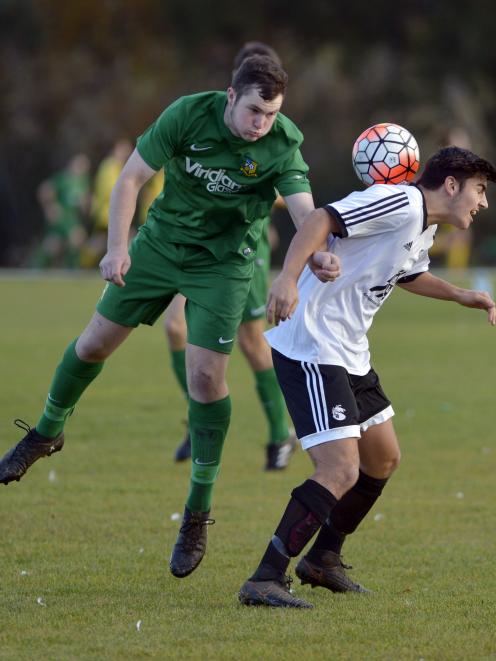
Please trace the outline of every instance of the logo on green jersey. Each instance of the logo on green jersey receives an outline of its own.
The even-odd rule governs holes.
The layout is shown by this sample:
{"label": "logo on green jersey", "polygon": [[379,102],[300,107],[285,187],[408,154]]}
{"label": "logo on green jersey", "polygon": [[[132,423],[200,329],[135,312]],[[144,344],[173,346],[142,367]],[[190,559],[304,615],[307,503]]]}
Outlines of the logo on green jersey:
{"label": "logo on green jersey", "polygon": [[204,168],[201,164],[186,157],[186,173],[207,181],[206,189],[211,193],[227,193],[229,194],[236,193],[245,188],[234,181],[226,174],[226,170],[222,168],[220,169]]}
{"label": "logo on green jersey", "polygon": [[257,176],[257,171],[258,163],[251,159],[252,158],[247,157],[244,164],[240,167],[241,172],[246,176],[253,177]]}

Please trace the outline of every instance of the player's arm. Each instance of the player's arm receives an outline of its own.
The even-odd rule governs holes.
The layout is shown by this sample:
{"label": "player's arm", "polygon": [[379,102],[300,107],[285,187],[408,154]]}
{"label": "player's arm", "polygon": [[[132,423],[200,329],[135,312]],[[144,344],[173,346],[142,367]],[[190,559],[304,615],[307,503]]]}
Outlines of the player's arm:
{"label": "player's arm", "polygon": [[129,231],[134,215],[139,192],[143,186],[156,172],[146,163],[135,149],[126,163],[112,191],[110,202],[107,251],[100,263],[100,269],[103,278],[119,286],[125,286],[123,277],[129,269],[131,261],[128,252],[128,245]]}
{"label": "player's arm", "polygon": [[317,261],[323,273],[327,274],[326,280],[332,280],[339,275],[339,260],[331,253],[319,251],[327,242],[328,235],[333,232],[341,232],[337,220],[324,209],[320,208],[311,212],[296,233],[292,240],[287,253],[281,273],[274,281],[270,291],[267,306],[267,317],[269,322],[279,323],[279,321],[290,317],[298,302],[297,281],[306,263],[311,256]]}
{"label": "player's arm", "polygon": [[488,314],[488,320],[491,325],[496,325],[496,304],[487,292],[475,291],[458,287],[428,272],[423,272],[412,280],[405,282],[398,282],[399,286],[409,292],[436,299],[443,300],[452,301],[467,307],[486,310]]}
{"label": "player's arm", "polygon": [[284,195],[283,199],[291,217],[297,230],[301,227],[305,219],[315,208],[312,194],[308,192],[300,192],[285,196]]}
{"label": "player's arm", "polygon": [[[313,273],[320,279],[325,282],[334,280],[339,274],[335,269],[339,262],[335,259],[331,261],[325,253],[327,246],[327,235],[324,240],[316,249],[318,252],[312,254],[308,260],[308,264]],[[283,198],[279,196],[285,202],[289,212],[297,230],[301,227],[307,217],[311,212],[315,210],[314,205],[313,197],[311,193],[301,192]],[[332,268],[329,272],[326,267],[332,263]],[[334,218],[335,229],[340,230]]]}

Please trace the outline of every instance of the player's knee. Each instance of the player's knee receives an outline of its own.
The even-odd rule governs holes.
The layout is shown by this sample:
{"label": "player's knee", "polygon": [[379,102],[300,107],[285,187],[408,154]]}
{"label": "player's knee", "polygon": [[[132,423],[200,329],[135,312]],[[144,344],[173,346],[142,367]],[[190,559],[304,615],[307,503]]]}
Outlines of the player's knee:
{"label": "player's knee", "polygon": [[398,467],[401,461],[401,453],[399,449],[397,449],[394,453],[394,454],[390,456],[388,461],[386,467],[388,471],[388,476],[392,474]]}
{"label": "player's knee", "polygon": [[186,327],[184,321],[173,318],[170,319],[166,318],[164,326],[166,335],[169,341],[173,346],[180,343],[185,344],[186,338]]}
{"label": "player's knee", "polygon": [[[398,448],[386,456],[382,457],[372,469],[369,473],[379,478],[386,478],[390,477],[400,464],[401,458],[401,452]],[[367,474],[367,469],[364,470]]]}
{"label": "player's knee", "polygon": [[263,327],[250,327],[249,323],[245,325],[241,325],[238,331],[238,343],[241,350],[254,369],[258,370],[267,369],[272,366],[271,351],[263,335]]}
{"label": "player's knee", "polygon": [[202,368],[200,367],[191,372],[189,376],[188,384],[190,395],[195,399],[203,400],[205,398],[216,398],[216,395],[219,388],[219,380],[214,372],[207,368]]}
{"label": "player's knee", "polygon": [[333,466],[331,471],[328,466],[320,466],[317,464],[313,479],[315,479],[325,486],[335,497],[339,499],[348,491],[352,488],[357,481],[359,476],[359,467],[353,463],[347,463],[343,462],[338,465]]}
{"label": "player's knee", "polygon": [[238,330],[238,342],[241,349],[245,355],[255,355],[260,348],[262,340],[264,343],[265,341],[263,337],[260,333],[255,332],[255,329],[251,328],[249,324],[242,324]]}
{"label": "player's knee", "polygon": [[112,352],[103,339],[96,336],[88,337],[82,335],[78,340],[76,346],[76,352],[79,359],[86,362],[103,362]]}
{"label": "player's knee", "polygon": [[238,343],[240,348],[245,355],[251,355],[253,352],[253,343],[252,339],[247,334],[242,332],[240,327],[238,331]]}
{"label": "player's knee", "polygon": [[359,476],[359,466],[354,464],[349,463],[339,467],[340,478],[340,482],[341,490],[343,494],[350,490],[357,481]]}

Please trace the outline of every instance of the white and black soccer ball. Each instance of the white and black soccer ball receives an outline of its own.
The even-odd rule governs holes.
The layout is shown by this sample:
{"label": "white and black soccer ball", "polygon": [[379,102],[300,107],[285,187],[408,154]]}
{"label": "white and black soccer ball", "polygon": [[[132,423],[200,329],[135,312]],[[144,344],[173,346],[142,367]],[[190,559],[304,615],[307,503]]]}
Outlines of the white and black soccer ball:
{"label": "white and black soccer ball", "polygon": [[380,184],[395,184],[404,183],[412,180],[420,166],[418,145],[413,135],[406,129],[396,124],[387,122],[373,125],[361,133],[354,144],[352,154],[353,167],[358,177],[365,185]]}

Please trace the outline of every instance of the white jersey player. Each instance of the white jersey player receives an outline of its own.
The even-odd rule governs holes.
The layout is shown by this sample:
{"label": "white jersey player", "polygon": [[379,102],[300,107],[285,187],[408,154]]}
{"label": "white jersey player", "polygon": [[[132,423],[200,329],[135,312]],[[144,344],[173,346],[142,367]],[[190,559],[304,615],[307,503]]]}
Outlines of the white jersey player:
{"label": "white jersey player", "polygon": [[340,258],[342,274],[331,288],[318,280],[307,266],[298,281],[299,303],[292,319],[265,333],[270,345],[281,353],[296,360],[318,363],[341,365],[353,374],[365,375],[370,367],[366,334],[378,309],[391,292],[395,284],[428,270],[428,250],[431,246],[437,226],[428,227],[423,195],[418,187],[405,185],[375,185],[362,192],[354,192],[342,200],[324,207],[339,226],[339,232],[328,238],[328,250]]}
{"label": "white jersey player", "polygon": [[[331,287],[317,279],[307,265],[298,281],[299,303],[292,317],[267,332],[266,337],[275,354],[279,379],[290,383],[286,388],[286,400],[304,450],[323,441],[360,435],[360,424],[364,430],[372,423],[383,422],[394,415],[389,402],[384,395],[370,407],[360,400],[361,410],[371,414],[359,421],[354,396],[349,387],[350,375],[373,377],[375,390],[379,384],[371,368],[367,333],[375,314],[397,284],[408,282],[428,269],[428,250],[432,244],[437,225],[428,226],[423,195],[419,188],[406,185],[375,185],[362,192],[354,192],[344,199],[324,207],[339,228],[327,239],[327,247],[341,262],[342,274]],[[291,366],[283,357],[299,362]],[[296,391],[296,382],[302,387]]]}
{"label": "white jersey player", "polygon": [[[312,212],[292,240],[281,274],[273,282],[267,307],[268,319],[279,325],[266,333],[273,352],[274,367],[299,439],[316,466],[312,476],[292,491],[290,501],[255,574],[242,586],[239,597],[243,604],[310,608],[311,604],[290,594],[283,577],[291,558],[297,556],[320,528],[312,548],[299,562],[295,571],[302,582],[340,592],[366,590],[349,579],[339,556],[346,536],[354,531],[380,495],[385,484],[399,462],[400,452],[392,422],[393,410],[370,363],[367,333],[374,316],[396,284],[411,292],[486,310],[490,324],[496,325],[496,306],[489,294],[460,288],[428,273],[428,254],[437,225],[443,223],[467,230],[479,210],[487,208],[486,190],[488,181],[496,182],[496,169],[489,162],[462,148],[443,148],[430,159],[416,185],[376,185]],[[305,265],[310,257],[323,268],[313,273]],[[343,274],[336,279],[340,262]]]}

